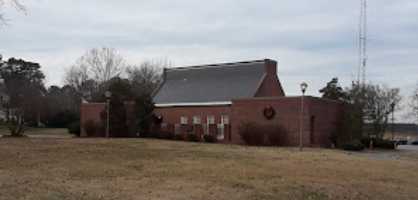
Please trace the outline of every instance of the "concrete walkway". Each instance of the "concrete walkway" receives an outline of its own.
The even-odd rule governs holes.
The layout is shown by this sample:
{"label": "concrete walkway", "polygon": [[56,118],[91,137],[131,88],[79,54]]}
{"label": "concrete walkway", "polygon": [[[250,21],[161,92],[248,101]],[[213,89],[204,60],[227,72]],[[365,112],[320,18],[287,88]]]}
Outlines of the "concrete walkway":
{"label": "concrete walkway", "polygon": [[356,156],[366,157],[371,159],[380,160],[393,160],[408,159],[406,160],[413,159],[418,159],[418,146],[408,145],[401,145],[395,150],[383,150],[379,149],[373,150],[367,150],[360,152],[350,152],[349,154]]}

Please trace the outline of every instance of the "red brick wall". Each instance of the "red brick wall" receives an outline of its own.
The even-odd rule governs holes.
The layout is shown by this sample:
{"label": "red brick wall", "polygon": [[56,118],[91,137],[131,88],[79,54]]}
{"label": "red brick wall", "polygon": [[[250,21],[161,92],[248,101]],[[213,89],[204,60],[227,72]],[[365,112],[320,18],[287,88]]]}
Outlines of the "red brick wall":
{"label": "red brick wall", "polygon": [[84,129],[84,125],[87,121],[91,120],[98,123],[102,120],[101,119],[100,115],[105,108],[106,103],[82,103],[80,109],[80,123],[81,137],[86,137],[87,135]]}
{"label": "red brick wall", "polygon": [[[163,116],[163,123],[172,124],[180,124],[180,118],[183,116],[188,118],[188,124],[193,126],[193,116],[201,116],[201,124],[207,124],[207,116],[215,116],[215,124],[221,124],[221,115],[228,115],[231,121],[231,106],[217,106],[209,107],[205,106],[203,107],[173,107],[159,108],[155,108],[154,114]],[[225,132],[225,139],[228,138],[227,134],[230,131]]]}
{"label": "red brick wall", "polygon": [[277,75],[277,62],[272,60],[266,60],[265,65],[265,69],[266,73],[264,77],[264,78],[260,84],[258,89],[256,92],[255,97],[274,97],[285,96],[284,92],[281,85]]}
{"label": "red brick wall", "polygon": [[314,136],[313,139],[313,146],[329,147],[331,144],[330,137],[332,133],[336,131],[339,120],[342,120],[343,116],[344,107],[342,103],[336,101],[323,99],[313,98],[309,98],[308,104],[309,108],[308,112],[309,118],[314,117],[314,123],[309,125],[312,126],[313,124],[313,131],[309,133]]}
{"label": "red brick wall", "polygon": [[[87,135],[84,129],[84,125],[87,121],[91,120],[95,122],[100,123],[102,119],[100,115],[104,111],[106,107],[106,103],[82,103],[80,109],[80,125],[81,135],[82,137],[86,137]],[[134,102],[125,102],[125,107],[127,111],[127,119],[128,131],[131,135],[135,135],[136,130],[135,117],[136,117],[134,112],[135,110],[135,106]],[[112,111],[109,112],[112,113]],[[105,134],[104,132],[103,135]]]}
{"label": "red brick wall", "polygon": [[[239,127],[242,123],[251,122],[261,125],[269,126],[274,125],[280,125],[286,129],[288,134],[286,140],[288,146],[297,146],[299,142],[300,114],[301,104],[301,97],[267,97],[265,98],[256,98],[233,100],[233,104],[229,106],[199,107],[178,107],[156,108],[154,114],[163,116],[163,122],[171,125],[180,124],[180,117],[184,116],[188,118],[188,124],[192,125],[194,116],[201,116],[201,124],[207,124],[207,116],[215,116],[215,124],[220,124],[222,115],[229,115],[230,125],[230,129],[225,131],[225,140],[220,142],[243,144],[238,132]],[[330,146],[330,142],[329,138],[332,132],[336,130],[338,120],[340,120],[343,109],[341,104],[335,101],[311,97],[305,97],[304,102],[303,125],[303,142],[305,146],[317,146],[326,147]],[[100,122],[100,114],[105,108],[105,103],[92,103],[90,104],[82,104],[81,109],[81,131],[82,136],[86,136],[82,125],[89,120]],[[273,107],[276,113],[275,117],[269,121],[263,114],[264,109],[269,106]],[[127,104],[128,109],[132,110],[133,104]]]}
{"label": "red brick wall", "polygon": [[280,82],[278,81],[277,76],[270,75],[266,75],[260,86],[257,91],[255,95],[255,97],[277,97],[284,96],[284,93],[282,89],[281,88]]}
{"label": "red brick wall", "polygon": [[[299,142],[300,116],[301,106],[301,97],[280,97],[278,98],[259,98],[235,100],[233,101],[231,122],[232,139],[233,143],[243,144],[243,142],[238,133],[239,127],[242,123],[249,122],[255,123],[259,125],[279,125],[283,127],[287,130],[287,145],[292,146],[297,146]],[[311,97],[305,97],[304,99],[303,130],[303,144],[306,146],[323,146],[325,147],[330,145],[329,138],[330,134],[336,129],[336,124],[340,107],[339,103],[332,101],[323,100]],[[263,113],[264,109],[269,106],[273,107],[276,112],[276,116],[270,120],[266,119]],[[313,124],[311,124],[311,117],[315,115],[315,120]],[[314,131],[310,131],[312,126]]]}
{"label": "red brick wall", "polygon": [[189,124],[193,124],[192,123],[193,116],[200,116],[202,120],[202,124],[206,124],[207,116],[215,116],[215,123],[220,123],[221,121],[221,115],[230,115],[231,111],[231,107],[229,106],[214,106],[212,107],[172,107],[160,108],[156,108],[154,112],[157,115],[159,115],[163,116],[163,123],[180,124],[180,117],[183,116],[188,117]]}

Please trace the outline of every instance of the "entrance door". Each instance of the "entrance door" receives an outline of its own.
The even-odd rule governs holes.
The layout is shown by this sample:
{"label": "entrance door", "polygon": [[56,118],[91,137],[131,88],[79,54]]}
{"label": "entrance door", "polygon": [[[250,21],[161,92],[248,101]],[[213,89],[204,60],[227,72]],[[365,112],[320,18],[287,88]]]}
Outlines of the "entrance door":
{"label": "entrance door", "polygon": [[311,116],[310,121],[310,141],[311,145],[317,144],[315,142],[316,139],[315,136],[315,116]]}

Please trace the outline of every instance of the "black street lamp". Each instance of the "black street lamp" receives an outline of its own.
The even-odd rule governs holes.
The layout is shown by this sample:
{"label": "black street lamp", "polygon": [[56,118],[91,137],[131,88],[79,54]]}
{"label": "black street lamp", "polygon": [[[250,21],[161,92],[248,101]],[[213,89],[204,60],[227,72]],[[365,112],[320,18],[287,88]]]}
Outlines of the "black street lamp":
{"label": "black street lamp", "polygon": [[106,102],[107,115],[106,124],[106,138],[109,138],[110,134],[109,132],[110,130],[110,99],[112,95],[113,94],[109,91],[107,91],[105,92]]}
{"label": "black street lamp", "polygon": [[300,120],[300,124],[299,141],[299,150],[302,151],[303,149],[303,123],[304,105],[304,99],[305,93],[308,87],[308,84],[306,82],[302,82],[300,86],[302,92],[301,103]]}
{"label": "black street lamp", "polygon": [[392,141],[394,141],[394,134],[395,136],[394,130],[394,126],[395,126],[394,122],[394,118],[395,106],[396,106],[395,102],[392,102],[390,106],[391,106],[392,118],[391,133],[392,131]]}

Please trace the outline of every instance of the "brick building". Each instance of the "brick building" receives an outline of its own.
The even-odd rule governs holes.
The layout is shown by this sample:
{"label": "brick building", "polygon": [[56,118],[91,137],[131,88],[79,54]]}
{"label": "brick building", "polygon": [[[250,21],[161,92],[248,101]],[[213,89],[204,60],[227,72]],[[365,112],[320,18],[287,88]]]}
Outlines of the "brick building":
{"label": "brick building", "polygon": [[327,147],[331,145],[329,138],[337,129],[337,125],[341,115],[342,109],[341,103],[334,101],[313,97],[304,97],[304,111],[301,118],[301,107],[302,97],[286,97],[277,75],[277,62],[269,59],[255,61],[219,64],[165,69],[164,74],[164,82],[157,91],[154,100],[156,108],[155,113],[160,119],[158,126],[162,129],[176,134],[193,133],[201,136],[205,134],[215,135],[222,142],[239,144],[243,143],[239,134],[239,126],[249,122],[263,126],[280,125],[286,129],[286,134],[283,138],[285,146],[293,146],[299,144],[299,130],[301,123],[303,128],[303,144],[309,146],[318,146]]}

